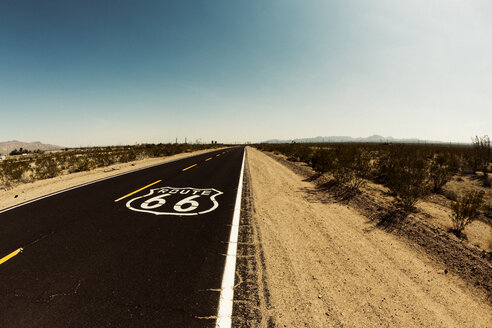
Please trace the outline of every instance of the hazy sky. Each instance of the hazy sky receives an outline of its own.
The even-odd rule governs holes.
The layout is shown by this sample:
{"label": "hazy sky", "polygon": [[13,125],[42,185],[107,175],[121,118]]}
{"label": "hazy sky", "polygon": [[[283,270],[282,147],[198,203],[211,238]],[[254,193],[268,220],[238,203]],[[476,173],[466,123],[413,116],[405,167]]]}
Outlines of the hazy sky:
{"label": "hazy sky", "polygon": [[151,0],[1,0],[0,5],[0,140],[41,141],[65,146],[174,142],[175,138],[206,141],[239,142],[332,135],[414,137],[436,140],[469,142],[472,135],[492,134],[492,1],[488,0],[362,0],[358,1],[270,0]]}

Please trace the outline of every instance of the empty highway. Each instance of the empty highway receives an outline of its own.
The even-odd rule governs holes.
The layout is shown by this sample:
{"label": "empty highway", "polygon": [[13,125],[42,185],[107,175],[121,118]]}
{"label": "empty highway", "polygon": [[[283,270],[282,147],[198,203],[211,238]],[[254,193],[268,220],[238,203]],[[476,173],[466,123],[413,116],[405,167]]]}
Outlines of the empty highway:
{"label": "empty highway", "polygon": [[110,178],[30,202],[0,212],[0,327],[206,327],[215,325],[233,214],[241,175],[244,152],[243,146],[210,152]]}

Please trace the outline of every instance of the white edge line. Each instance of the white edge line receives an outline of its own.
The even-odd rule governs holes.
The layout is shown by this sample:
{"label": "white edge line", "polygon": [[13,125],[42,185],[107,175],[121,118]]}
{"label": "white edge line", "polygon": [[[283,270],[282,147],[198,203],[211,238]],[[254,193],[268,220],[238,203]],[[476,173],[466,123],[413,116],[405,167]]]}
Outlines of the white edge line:
{"label": "white edge line", "polygon": [[89,185],[103,181],[118,177],[124,175],[147,169],[158,166],[174,162],[199,156],[216,151],[217,150],[212,150],[212,151],[200,154],[193,155],[186,157],[177,159],[162,163],[153,165],[138,169],[122,173],[108,177],[92,181],[65,189],[43,196],[12,206],[2,210],[0,210],[0,214],[8,211],[37,201],[69,191]]}
{"label": "white edge line", "polygon": [[221,288],[216,325],[216,328],[230,328],[232,323],[233,298],[234,296],[234,286],[238,233],[240,217],[241,202],[243,179],[244,164],[246,148],[244,148],[241,170],[239,179],[236,199],[233,216],[231,229],[224,271]]}

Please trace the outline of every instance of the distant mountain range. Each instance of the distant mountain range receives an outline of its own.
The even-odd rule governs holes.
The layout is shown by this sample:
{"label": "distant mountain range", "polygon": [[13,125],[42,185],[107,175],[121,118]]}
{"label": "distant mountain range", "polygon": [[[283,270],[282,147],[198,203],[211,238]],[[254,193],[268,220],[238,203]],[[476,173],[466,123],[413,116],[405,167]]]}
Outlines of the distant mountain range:
{"label": "distant mountain range", "polygon": [[321,143],[328,142],[326,143],[343,142],[348,142],[371,143],[386,143],[384,142],[393,143],[432,143],[434,144],[445,143],[441,141],[435,141],[423,140],[416,138],[401,139],[390,137],[385,137],[378,135],[373,135],[368,137],[362,138],[355,138],[347,136],[334,136],[322,137],[320,136],[312,138],[291,139],[287,140],[282,140],[274,139],[265,141],[262,143],[290,143],[294,142],[299,143]]}
{"label": "distant mountain range", "polygon": [[25,142],[13,140],[13,141],[0,142],[0,154],[9,154],[12,150],[21,148],[32,151],[37,150],[39,149],[44,151],[49,150],[55,150],[60,149],[63,147],[55,145],[45,144],[44,144],[38,141],[34,142]]}

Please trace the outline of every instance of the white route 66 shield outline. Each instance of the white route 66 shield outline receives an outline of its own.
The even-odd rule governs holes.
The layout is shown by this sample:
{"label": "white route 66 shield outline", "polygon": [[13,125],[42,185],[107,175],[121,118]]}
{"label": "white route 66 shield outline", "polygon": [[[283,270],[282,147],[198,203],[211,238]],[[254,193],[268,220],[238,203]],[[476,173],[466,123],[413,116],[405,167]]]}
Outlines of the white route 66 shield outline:
{"label": "white route 66 shield outline", "polygon": [[[216,197],[224,193],[214,188],[173,187],[166,186],[152,189],[145,195],[136,197],[131,199],[126,203],[126,207],[132,211],[148,213],[156,215],[190,216],[194,216],[208,213],[218,208],[219,204]],[[173,209],[175,211],[158,211],[159,208],[165,204],[169,206],[166,197],[174,195],[179,195],[186,190],[194,191],[190,197],[187,192],[184,197],[184,198],[174,204]],[[213,205],[208,209],[197,212],[191,212],[199,207],[199,202],[196,200],[201,197],[208,197]],[[147,198],[139,207],[132,205],[136,200]],[[183,205],[189,205],[184,208]]]}

